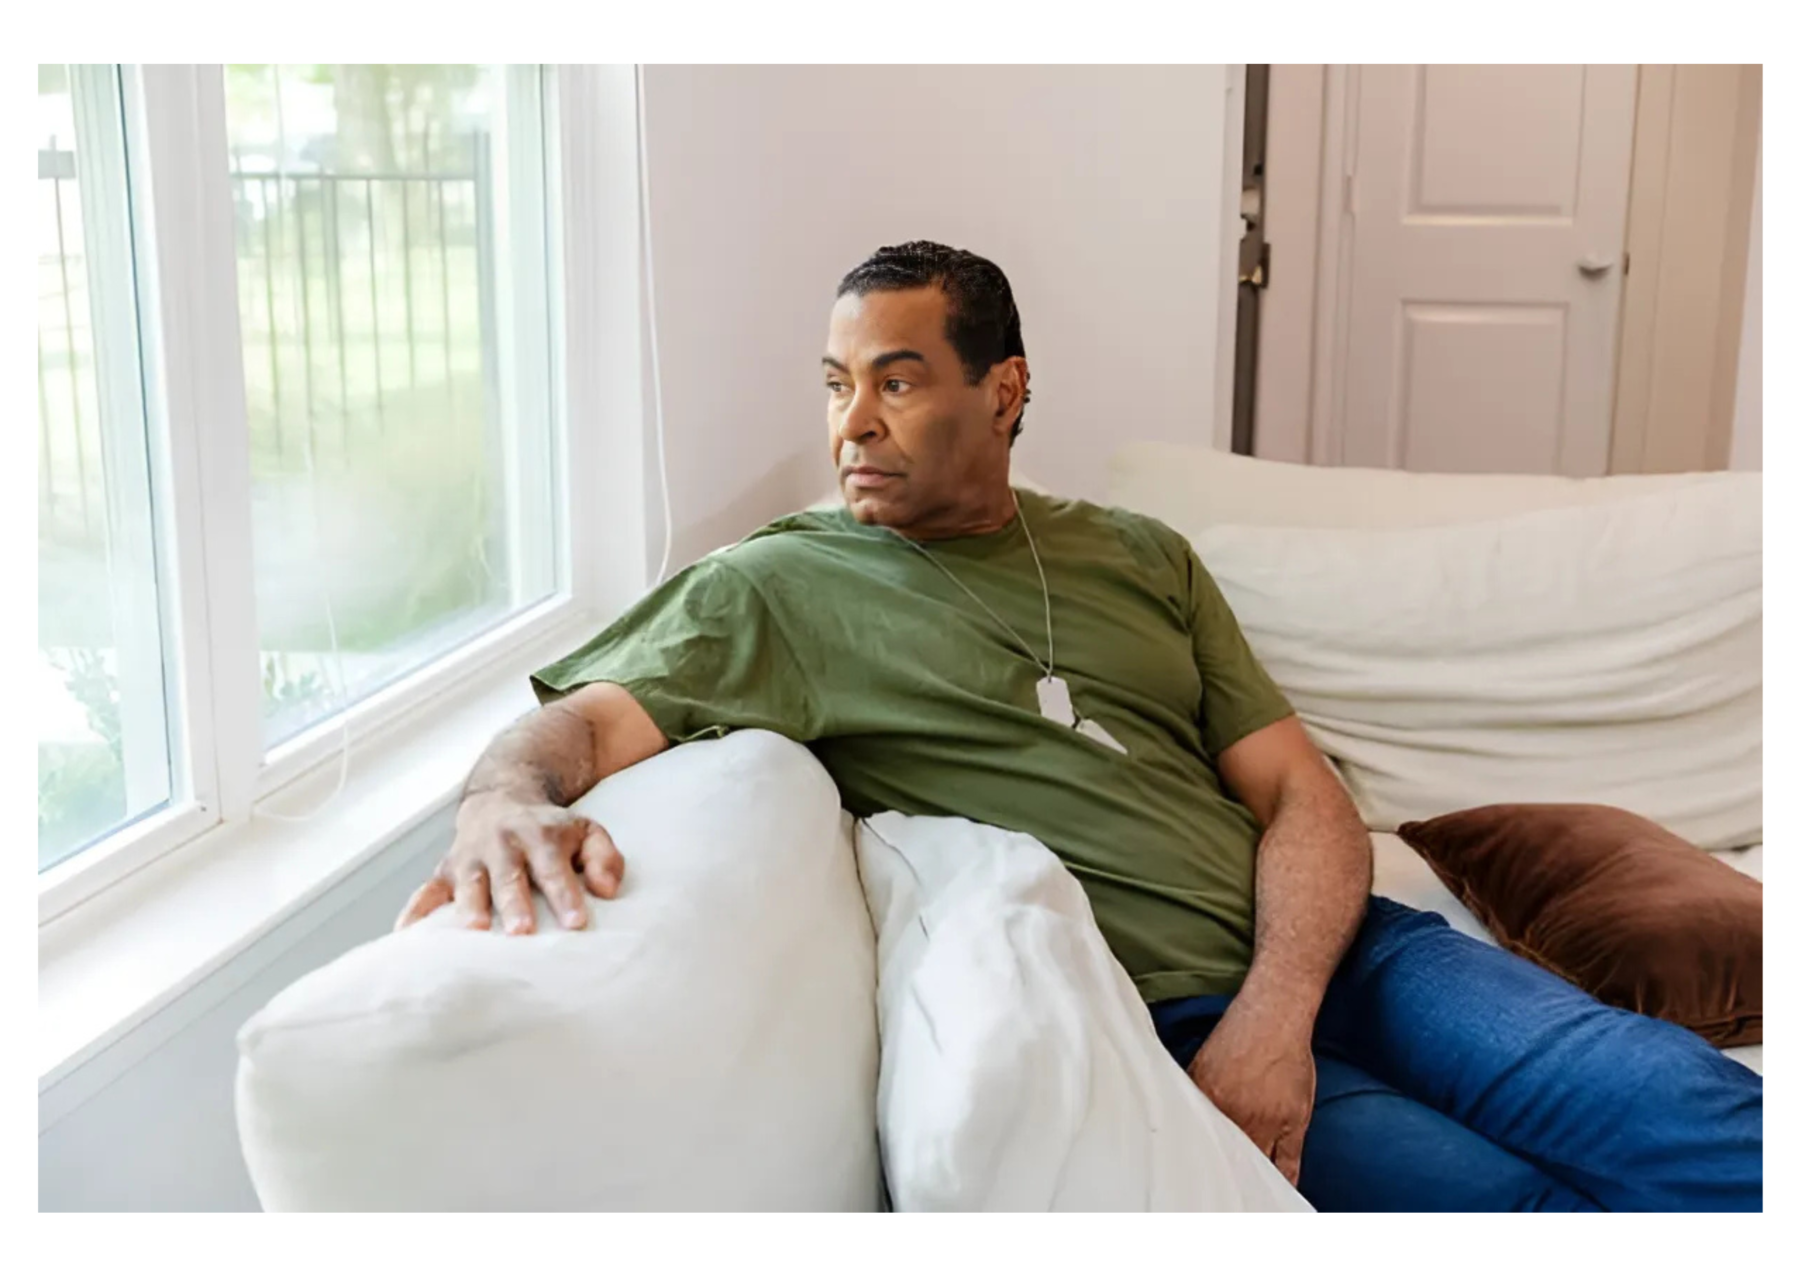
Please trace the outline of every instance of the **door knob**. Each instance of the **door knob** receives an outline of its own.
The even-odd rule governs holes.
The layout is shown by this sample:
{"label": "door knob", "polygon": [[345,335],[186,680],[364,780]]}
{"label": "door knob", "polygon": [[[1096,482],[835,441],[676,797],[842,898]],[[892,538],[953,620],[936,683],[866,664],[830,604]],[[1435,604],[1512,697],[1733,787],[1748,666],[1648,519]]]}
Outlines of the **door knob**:
{"label": "door knob", "polygon": [[1583,275],[1589,278],[1598,278],[1604,275],[1612,269],[1614,262],[1611,258],[1601,258],[1593,254],[1583,255],[1578,264],[1578,268]]}

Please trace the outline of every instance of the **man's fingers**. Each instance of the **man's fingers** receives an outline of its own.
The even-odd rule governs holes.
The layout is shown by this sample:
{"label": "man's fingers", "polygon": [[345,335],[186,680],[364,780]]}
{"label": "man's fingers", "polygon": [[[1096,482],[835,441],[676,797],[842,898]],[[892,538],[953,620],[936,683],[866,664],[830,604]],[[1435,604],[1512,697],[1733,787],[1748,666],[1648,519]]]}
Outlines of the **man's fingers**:
{"label": "man's fingers", "polygon": [[533,934],[537,928],[534,890],[542,893],[562,926],[575,931],[588,925],[587,892],[607,899],[617,894],[624,870],[624,860],[603,827],[575,816],[540,822],[533,813],[523,813],[527,818],[496,822],[483,829],[470,830],[429,881],[412,894],[394,927],[407,926],[454,899],[470,928],[485,930],[497,925],[514,935]]}
{"label": "man's fingers", "polygon": [[510,858],[499,867],[488,869],[494,902],[507,932],[518,935],[534,933],[535,929],[535,912],[531,897],[530,882],[524,863],[520,860]]}
{"label": "man's fingers", "polygon": [[1271,1159],[1278,1170],[1289,1182],[1297,1187],[1299,1174],[1302,1140],[1302,1133],[1292,1132],[1283,1135],[1275,1141]]}
{"label": "man's fingers", "polygon": [[533,875],[555,913],[565,928],[573,930],[586,927],[587,912],[580,881],[577,877],[572,862],[574,853],[547,836],[535,833],[526,837],[526,849]]}
{"label": "man's fingers", "polygon": [[466,916],[466,925],[469,929],[486,930],[491,927],[491,903],[489,881],[485,866],[478,863],[459,872],[455,888],[456,903]]}
{"label": "man's fingers", "polygon": [[425,917],[452,899],[453,892],[450,884],[442,878],[434,876],[416,889],[402,910],[393,929],[398,931]]}
{"label": "man's fingers", "polygon": [[598,824],[590,824],[581,846],[580,859],[584,879],[589,890],[601,899],[613,899],[617,894],[625,868],[624,859],[607,831]]}

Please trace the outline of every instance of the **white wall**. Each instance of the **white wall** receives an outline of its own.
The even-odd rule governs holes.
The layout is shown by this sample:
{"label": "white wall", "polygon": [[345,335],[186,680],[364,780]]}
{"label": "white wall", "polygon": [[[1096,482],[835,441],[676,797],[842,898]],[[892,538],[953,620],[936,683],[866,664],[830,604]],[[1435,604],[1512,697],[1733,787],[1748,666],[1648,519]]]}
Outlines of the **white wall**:
{"label": "white wall", "polygon": [[1729,467],[1734,470],[1762,470],[1762,153],[1759,139],[1746,268],[1746,280]]}
{"label": "white wall", "polygon": [[1034,390],[1015,466],[1062,494],[1102,498],[1106,458],[1127,439],[1212,442],[1217,393],[1227,94],[1226,67],[657,67],[646,70],[645,101],[658,328],[678,566],[831,489],[818,363],[837,279],[876,247],[919,237],[989,255],[1007,272],[1019,301]]}
{"label": "white wall", "polygon": [[38,1190],[40,1211],[255,1211],[258,1205],[238,1147],[233,1106],[237,1029],[288,983],[388,929],[407,898],[440,858],[453,829],[448,808],[420,825],[241,956],[39,1096]]}

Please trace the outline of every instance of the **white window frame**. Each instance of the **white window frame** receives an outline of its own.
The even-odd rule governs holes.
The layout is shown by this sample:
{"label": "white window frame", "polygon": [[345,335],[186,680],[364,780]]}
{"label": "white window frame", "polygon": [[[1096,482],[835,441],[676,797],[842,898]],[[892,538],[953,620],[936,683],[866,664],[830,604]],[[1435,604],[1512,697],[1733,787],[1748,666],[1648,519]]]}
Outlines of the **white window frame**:
{"label": "white window frame", "polygon": [[642,593],[648,583],[638,188],[638,130],[635,68],[551,66],[545,80],[546,145],[557,148],[547,184],[562,242],[523,250],[547,252],[551,296],[518,303],[550,307],[554,438],[551,474],[512,457],[507,478],[514,491],[553,489],[556,506],[556,589],[549,597],[269,751],[264,749],[251,536],[249,451],[222,66],[171,65],[124,68],[145,383],[169,679],[174,799],[38,876],[39,926],[68,913],[160,858],[223,831],[240,836],[265,800],[339,766],[341,749],[377,749],[383,734],[455,708],[461,692],[562,632],[592,632]]}
{"label": "white window frame", "polygon": [[[86,286],[93,324],[101,463],[104,475],[108,580],[113,635],[128,635],[161,629],[161,598],[166,572],[145,532],[153,523],[145,397],[133,261],[133,232],[125,170],[119,162],[125,148],[119,106],[123,88],[118,70],[111,66],[69,66],[71,104],[76,125],[75,164],[82,218]],[[126,813],[149,813],[182,789],[179,738],[165,704],[163,643],[120,641],[117,650]]]}

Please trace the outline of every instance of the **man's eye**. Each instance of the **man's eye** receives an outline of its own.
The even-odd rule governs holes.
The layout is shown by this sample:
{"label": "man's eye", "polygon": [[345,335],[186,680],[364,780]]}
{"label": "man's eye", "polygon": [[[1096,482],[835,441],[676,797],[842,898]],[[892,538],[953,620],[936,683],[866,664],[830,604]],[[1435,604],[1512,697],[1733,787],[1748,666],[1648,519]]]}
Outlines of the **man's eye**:
{"label": "man's eye", "polygon": [[843,388],[843,383],[833,380],[825,382],[825,387],[833,394],[839,393]]}
{"label": "man's eye", "polygon": [[889,379],[884,385],[884,390],[888,393],[901,393],[908,384],[898,379]]}

